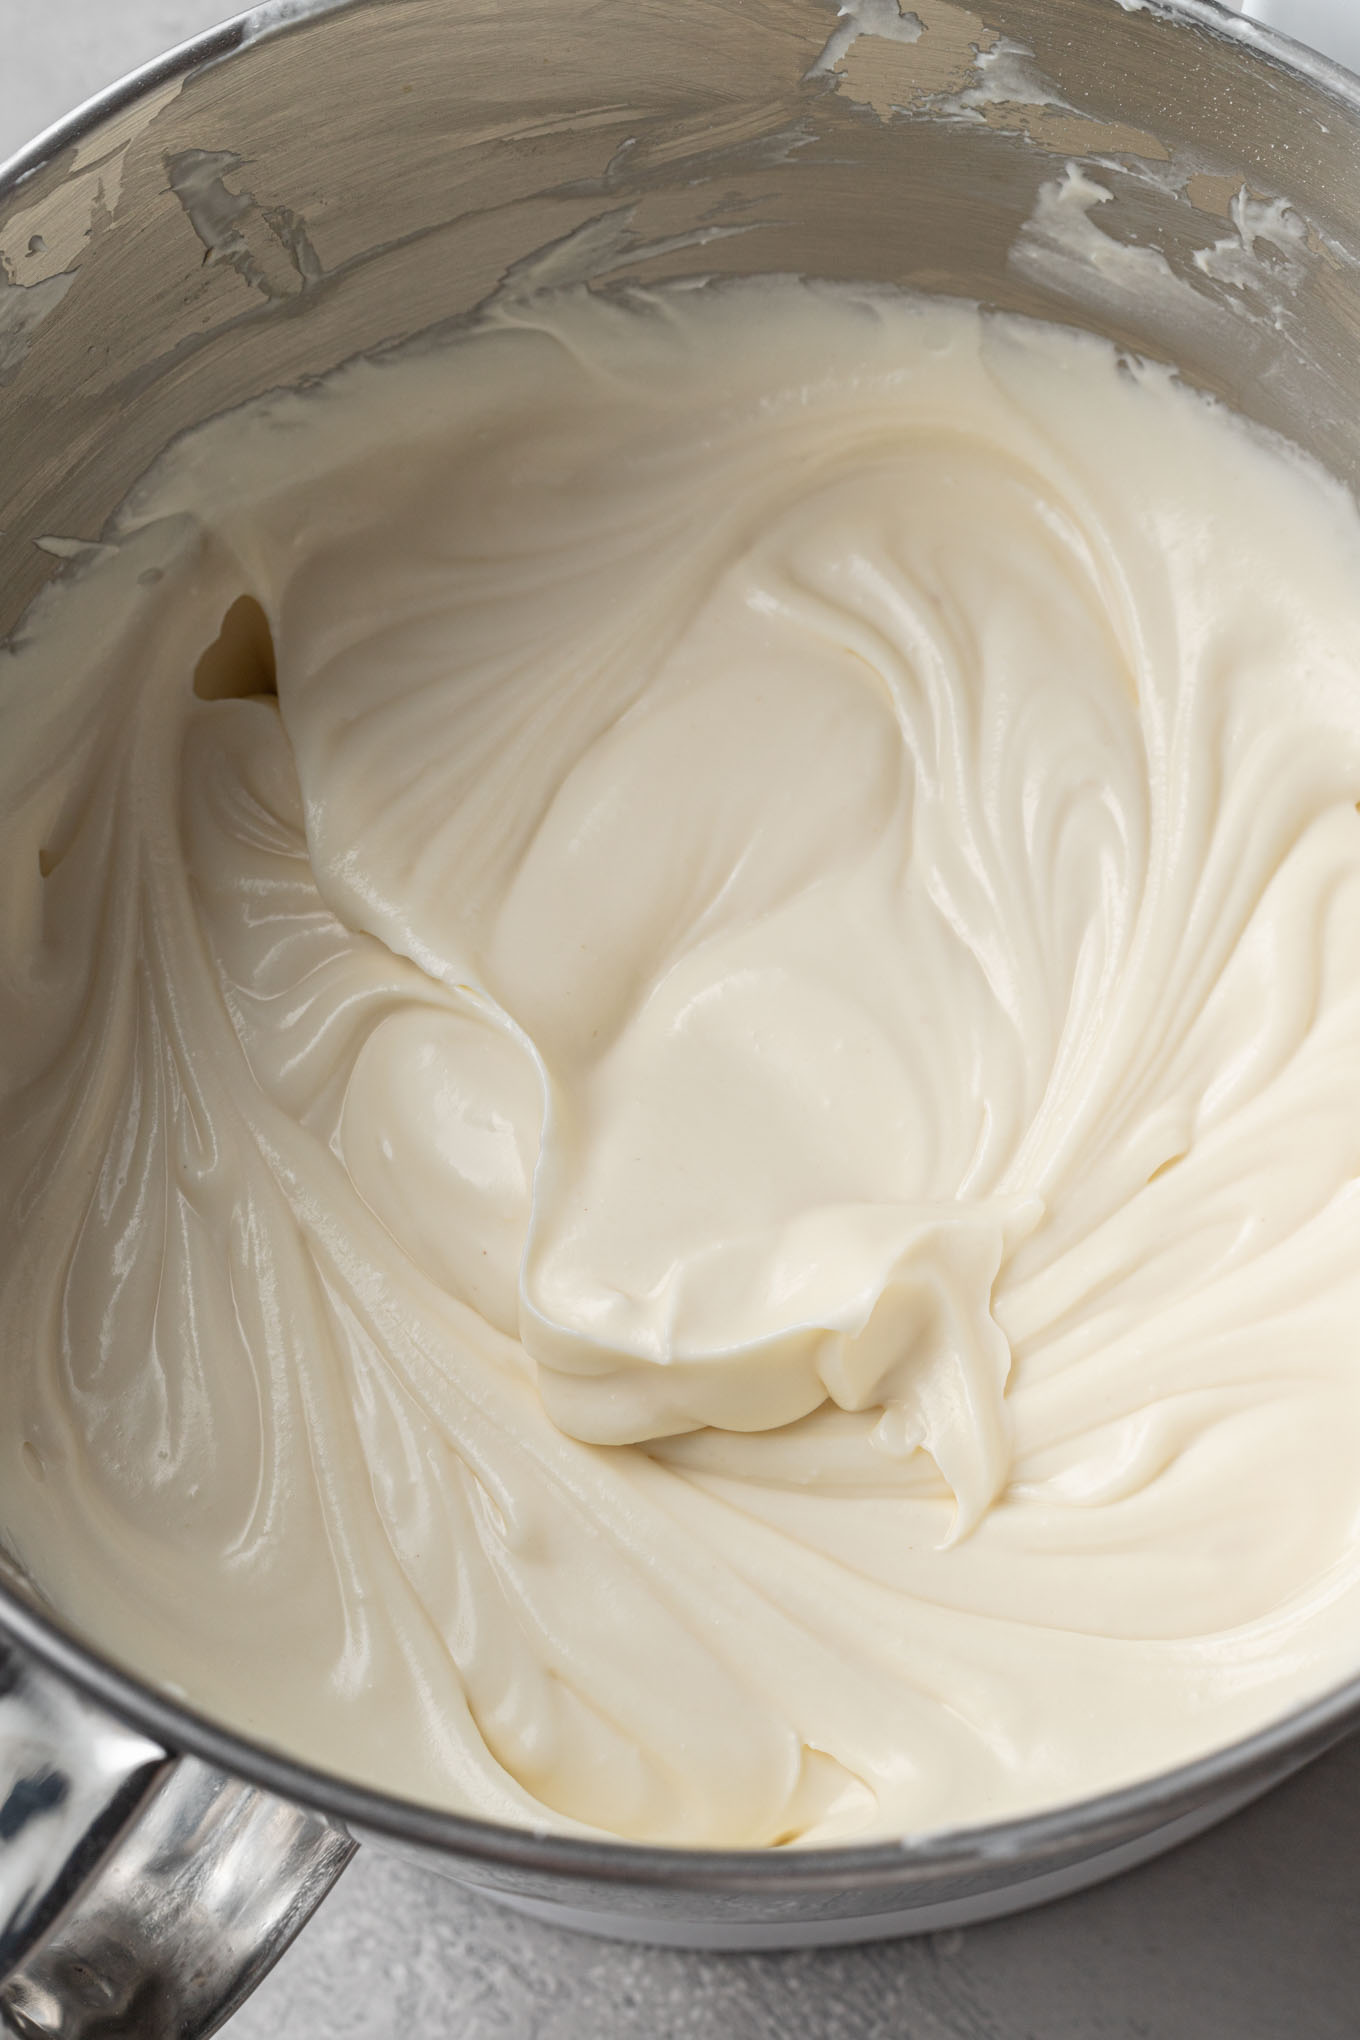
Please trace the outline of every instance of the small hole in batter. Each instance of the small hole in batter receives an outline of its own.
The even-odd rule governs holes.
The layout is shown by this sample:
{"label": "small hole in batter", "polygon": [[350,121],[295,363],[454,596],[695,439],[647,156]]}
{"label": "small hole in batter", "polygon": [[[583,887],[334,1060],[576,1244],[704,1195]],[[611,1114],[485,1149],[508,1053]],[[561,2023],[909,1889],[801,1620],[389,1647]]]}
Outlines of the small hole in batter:
{"label": "small hole in batter", "polygon": [[270,625],[258,600],[244,594],[227,609],[218,637],[201,656],[194,671],[194,691],[203,700],[242,699],[277,695],[275,656]]}

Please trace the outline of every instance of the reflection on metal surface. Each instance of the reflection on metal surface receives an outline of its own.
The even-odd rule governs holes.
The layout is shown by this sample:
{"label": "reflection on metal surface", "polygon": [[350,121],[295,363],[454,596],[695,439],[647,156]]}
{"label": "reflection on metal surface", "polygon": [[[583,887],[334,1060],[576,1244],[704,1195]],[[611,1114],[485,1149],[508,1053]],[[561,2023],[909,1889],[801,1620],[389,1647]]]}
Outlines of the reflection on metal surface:
{"label": "reflection on metal surface", "polygon": [[139,1808],[154,1794],[168,1763],[164,1752],[146,1738],[122,1726],[38,1668],[0,1638],[0,1975],[28,1955],[77,1891],[87,1866],[101,1859]]}
{"label": "reflection on metal surface", "polygon": [[125,1728],[0,1639],[0,2013],[24,2040],[200,2040],[238,2005],[300,1928],[353,1853],[353,1841],[323,1819],[189,1758],[176,1761],[143,1736]]}

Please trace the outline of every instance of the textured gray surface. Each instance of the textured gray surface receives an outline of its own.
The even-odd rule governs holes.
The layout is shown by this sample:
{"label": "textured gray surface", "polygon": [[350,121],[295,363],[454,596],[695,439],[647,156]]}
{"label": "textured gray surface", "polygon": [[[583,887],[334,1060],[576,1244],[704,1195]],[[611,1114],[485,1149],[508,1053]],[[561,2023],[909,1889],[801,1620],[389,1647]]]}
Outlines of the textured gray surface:
{"label": "textured gray surface", "polygon": [[1356,1887],[1360,1856],[1360,1740],[1347,1745],[1232,1822],[1152,1866],[1028,1916],[916,1941],[775,1956],[697,1956],[591,1942],[526,1923],[431,1877],[363,1851],[283,1963],[228,2029],[229,2040],[558,2040],[1286,2040],[1353,2040],[1360,2031],[1360,1954]]}
{"label": "textured gray surface", "polygon": [[[1039,1913],[962,1932],[844,1952],[708,1957],[581,1941],[522,1921],[431,1877],[365,1849],[293,1950],[229,2029],[229,2040],[627,2040],[1252,2040],[1355,2040],[1360,2033],[1360,1742],[1351,1743],[1224,1828],[1155,1865]],[[230,13],[220,0],[49,0],[42,8],[0,0],[0,158],[114,76]]]}

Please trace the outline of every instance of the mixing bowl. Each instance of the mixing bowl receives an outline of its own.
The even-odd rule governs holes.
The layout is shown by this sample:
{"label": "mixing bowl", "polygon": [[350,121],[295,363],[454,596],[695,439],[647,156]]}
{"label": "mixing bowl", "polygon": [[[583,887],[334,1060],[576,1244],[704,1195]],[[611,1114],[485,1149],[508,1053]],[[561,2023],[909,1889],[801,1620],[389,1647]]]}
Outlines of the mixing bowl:
{"label": "mixing bowl", "polygon": [[[602,0],[566,8],[557,0],[273,0],[114,87],[0,173],[0,636],[54,573],[75,571],[127,490],[175,433],[267,389],[323,374],[350,355],[471,314],[492,295],[575,281],[782,272],[910,286],[1087,327],[1142,355],[1176,362],[1186,379],[1302,445],[1351,487],[1360,479],[1360,83],[1332,64],[1208,0],[853,0]],[[91,1652],[10,1563],[0,1599],[0,2004],[20,2034],[190,2039],[213,2030],[285,1945],[361,1842],[396,1850],[558,1924],[678,1946],[766,1947],[859,1939],[965,1922],[1032,1905],[1150,1856],[1256,1796],[1360,1722],[1360,1678],[1241,1744],[1126,1790],[1004,1825],[799,1852],[689,1852],[512,1830],[397,1800],[258,1746],[140,1681],[137,1667]]]}

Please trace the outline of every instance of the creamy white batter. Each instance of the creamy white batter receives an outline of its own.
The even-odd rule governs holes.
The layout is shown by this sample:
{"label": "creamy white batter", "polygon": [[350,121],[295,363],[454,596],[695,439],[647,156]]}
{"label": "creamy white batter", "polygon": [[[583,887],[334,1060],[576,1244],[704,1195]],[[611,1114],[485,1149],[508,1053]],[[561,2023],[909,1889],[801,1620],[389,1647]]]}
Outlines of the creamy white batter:
{"label": "creamy white batter", "polygon": [[542,301],[219,421],[176,447],[126,508],[110,550],[43,601],[0,673],[0,1528],[55,1606],[101,1646],[253,1735],[397,1792],[501,1818],[698,1844],[764,1844],[932,1829],[1075,1799],[1228,1742],[1360,1665],[1360,516],[1336,484],[1175,383],[1089,339],[937,303],[775,282]]}

